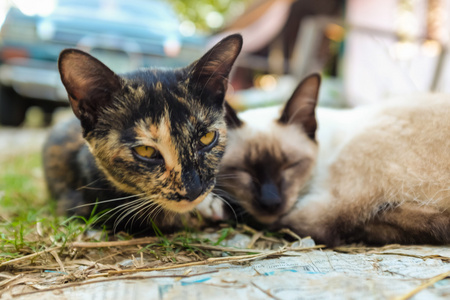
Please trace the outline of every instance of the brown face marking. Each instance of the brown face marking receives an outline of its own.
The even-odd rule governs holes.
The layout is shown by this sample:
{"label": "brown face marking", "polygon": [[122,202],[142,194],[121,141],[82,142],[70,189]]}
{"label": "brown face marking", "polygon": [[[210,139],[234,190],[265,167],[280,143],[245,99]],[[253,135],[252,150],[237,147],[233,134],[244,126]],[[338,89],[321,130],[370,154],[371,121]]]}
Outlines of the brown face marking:
{"label": "brown face marking", "polygon": [[136,134],[136,139],[141,142],[142,142],[143,145],[147,145],[152,146],[158,141],[159,137],[159,133],[158,126],[154,124],[151,124],[150,120],[142,120],[135,126],[134,130]]}
{"label": "brown face marking", "polygon": [[160,140],[159,144],[162,155],[163,155],[167,171],[179,173],[181,170],[178,162],[179,160],[179,154],[177,150],[171,135],[171,125],[168,117],[166,117],[161,120],[159,128]]}

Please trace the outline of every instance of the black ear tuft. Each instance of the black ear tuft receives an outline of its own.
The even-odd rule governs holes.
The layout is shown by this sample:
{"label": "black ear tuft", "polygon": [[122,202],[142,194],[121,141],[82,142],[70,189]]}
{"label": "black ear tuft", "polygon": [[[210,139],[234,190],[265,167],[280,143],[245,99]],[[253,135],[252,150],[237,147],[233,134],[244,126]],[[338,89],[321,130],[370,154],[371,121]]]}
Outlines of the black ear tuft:
{"label": "black ear tuft", "polygon": [[243,123],[238,117],[234,109],[229,105],[227,101],[224,102],[225,108],[225,120],[228,128],[235,129],[240,127],[244,124]]}
{"label": "black ear tuft", "polygon": [[234,34],[223,39],[219,42],[198,60],[192,64],[189,68],[191,68],[191,86],[195,89],[206,90],[213,94],[222,104],[228,83],[228,76],[235,61],[241,50],[243,42],[241,34]]}
{"label": "black ear tuft", "polygon": [[94,127],[97,121],[99,110],[107,106],[112,100],[111,94],[116,91],[121,87],[121,78],[101,62],[87,53],[76,49],[66,49],[61,52],[58,62],[58,66],[62,82],[66,89],[73,112],[79,118],[86,133]]}
{"label": "black ear tuft", "polygon": [[315,116],[315,109],[317,102],[321,78],[319,74],[312,74],[304,79],[297,87],[288,101],[283,110],[279,122],[285,124],[297,124],[301,125],[310,138],[314,140],[317,127],[317,124]]}

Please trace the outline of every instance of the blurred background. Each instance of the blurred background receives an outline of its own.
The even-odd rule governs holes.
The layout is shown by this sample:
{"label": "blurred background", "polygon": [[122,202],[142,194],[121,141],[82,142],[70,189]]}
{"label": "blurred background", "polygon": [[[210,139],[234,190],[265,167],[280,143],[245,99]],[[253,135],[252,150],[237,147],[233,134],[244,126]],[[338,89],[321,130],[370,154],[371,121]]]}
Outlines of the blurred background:
{"label": "blurred background", "polygon": [[320,97],[320,105],[342,107],[353,106],[380,101],[388,96],[431,91],[450,92],[449,82],[450,71],[447,55],[448,49],[450,0],[181,0],[0,0],[0,127],[35,128],[51,125],[56,111],[68,106],[67,97],[60,80],[56,65],[58,54],[63,48],[74,47],[88,51],[119,73],[150,66],[178,67],[190,63],[225,35],[240,32],[244,37],[244,47],[231,76],[228,100],[237,109],[268,105],[284,102],[301,79],[312,72],[320,72],[324,79]]}
{"label": "blurred background", "polygon": [[199,57],[216,42],[227,34],[239,32],[244,36],[244,48],[233,69],[227,99],[237,110],[286,102],[301,78],[313,72],[320,72],[323,77],[319,105],[337,107],[349,107],[382,101],[385,97],[423,92],[450,92],[450,71],[448,51],[450,0],[183,0],[0,0],[0,223],[10,219],[11,213],[20,211],[32,217],[32,208],[45,208],[49,206],[41,166],[41,147],[50,125],[59,119],[72,114],[55,64],[61,49],[77,47],[93,54],[117,72],[124,72],[141,67],[156,66],[174,67],[187,65]]}

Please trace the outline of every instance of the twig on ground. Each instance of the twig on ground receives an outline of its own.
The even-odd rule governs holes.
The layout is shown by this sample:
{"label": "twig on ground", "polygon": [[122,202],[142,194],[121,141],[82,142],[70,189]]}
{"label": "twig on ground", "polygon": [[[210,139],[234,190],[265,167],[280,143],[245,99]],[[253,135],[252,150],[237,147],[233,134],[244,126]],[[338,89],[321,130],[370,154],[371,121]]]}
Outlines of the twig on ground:
{"label": "twig on ground", "polygon": [[369,254],[384,255],[395,255],[411,257],[423,259],[439,259],[443,261],[450,261],[450,257],[438,255],[426,255],[424,256],[406,253],[398,252],[372,252]]}
{"label": "twig on ground", "polygon": [[0,264],[0,267],[13,264],[26,260],[31,259],[42,254],[58,250],[62,247],[60,246],[56,246],[58,247],[51,248],[41,251],[28,255],[18,258],[7,261]]}
{"label": "twig on ground", "polygon": [[252,228],[249,226],[245,224],[242,225],[242,230],[245,232],[251,232],[249,233],[254,234],[258,232],[257,230]]}
{"label": "twig on ground", "polygon": [[75,242],[71,244],[72,249],[73,248],[99,248],[108,247],[129,246],[134,245],[149,244],[158,241],[159,237],[145,237],[147,238],[143,238],[121,241],[97,242]]}
{"label": "twig on ground", "polygon": [[64,265],[61,260],[57,252],[55,251],[51,251],[50,253],[55,259],[59,266],[61,270],[61,271],[65,273],[66,271]]}
{"label": "twig on ground", "polygon": [[253,248],[253,247],[255,243],[263,234],[263,232],[257,232],[253,234],[251,240],[247,245],[248,250],[249,249]]}
{"label": "twig on ground", "polygon": [[287,234],[296,239],[300,242],[303,239],[294,232],[287,228],[284,228],[278,231],[281,233]]}
{"label": "twig on ground", "polygon": [[251,282],[254,287],[255,287],[262,292],[268,296],[273,299],[279,299],[277,298],[270,293],[270,292],[263,289],[257,285],[253,282]]}
{"label": "twig on ground", "polygon": [[450,271],[443,273],[429,279],[417,287],[406,294],[398,297],[395,297],[394,300],[405,300],[409,299],[415,295],[419,292],[428,287],[439,281],[444,279],[449,276],[450,276]]}
{"label": "twig on ground", "polygon": [[381,251],[393,249],[404,248],[404,247],[398,244],[392,244],[381,247],[368,247],[363,245],[361,246],[344,246],[336,247],[332,248],[332,250],[340,253],[351,253],[349,254],[358,253],[366,253],[372,251],[380,252]]}
{"label": "twig on ground", "polygon": [[0,288],[1,288],[8,285],[9,284],[19,278],[24,276],[24,274],[19,274],[10,278],[0,282]]}
{"label": "twig on ground", "polygon": [[[191,247],[194,247],[207,250],[218,251],[236,253],[265,253],[269,252],[268,250],[258,249],[239,248],[227,247],[199,244],[190,244]],[[287,251],[299,251],[317,249],[324,248],[327,246],[323,245],[317,245],[312,247],[298,248],[288,248],[289,250]],[[181,243],[173,243],[176,245],[184,245]]]}

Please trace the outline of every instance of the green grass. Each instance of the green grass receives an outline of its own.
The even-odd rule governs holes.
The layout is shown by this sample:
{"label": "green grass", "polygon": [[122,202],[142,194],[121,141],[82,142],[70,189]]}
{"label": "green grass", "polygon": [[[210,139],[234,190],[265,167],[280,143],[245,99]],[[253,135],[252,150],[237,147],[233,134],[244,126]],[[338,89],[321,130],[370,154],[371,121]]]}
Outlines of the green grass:
{"label": "green grass", "polygon": [[36,252],[40,247],[36,241],[35,237],[29,238],[35,230],[37,223],[43,220],[44,216],[51,217],[52,205],[45,205],[45,195],[42,182],[42,175],[40,167],[40,156],[37,152],[33,154],[21,157],[13,157],[3,158],[0,162],[2,166],[0,176],[0,249],[2,252],[2,260],[20,255],[20,249],[27,247]]}
{"label": "green grass", "polygon": [[[67,217],[57,216],[55,202],[48,197],[43,176],[40,153],[33,153],[24,156],[4,157],[0,160],[0,254],[0,263],[54,246],[62,246],[61,252],[65,251],[64,247],[74,241],[106,241],[111,237],[108,231],[95,228],[101,232],[93,238],[85,234],[93,228],[100,214],[94,211],[89,218],[79,217]],[[208,240],[196,238],[192,229],[187,229],[167,238],[153,223],[154,229],[159,238],[158,242],[142,248],[138,253],[142,252],[152,255],[157,259],[164,257],[172,257],[172,261],[180,251],[194,252],[209,257],[211,253],[189,245],[197,243],[214,243]],[[132,236],[121,233],[114,239],[131,239]],[[219,243],[227,236],[222,234]]]}
{"label": "green grass", "polygon": [[55,203],[47,195],[43,178],[40,153],[33,153],[29,155],[1,158],[0,187],[0,262],[14,258],[49,247],[57,245],[63,246],[73,241],[92,227],[97,217],[93,214],[90,218],[74,217],[65,218],[56,214]]}
{"label": "green grass", "polygon": [[[57,216],[56,211],[56,203],[47,196],[41,161],[41,154],[37,152],[22,156],[6,157],[0,157],[0,263],[57,246],[61,247],[59,253],[62,259],[71,259],[70,244],[75,241],[94,242],[113,240],[128,240],[134,237],[122,232],[115,235],[103,228],[99,227],[96,223],[102,213],[94,210],[90,217],[86,218],[77,216],[69,217]],[[204,238],[200,238],[196,229],[186,227],[185,229],[174,234],[166,235],[160,231],[156,224],[152,224],[157,237],[155,243],[127,249],[122,248],[118,251],[132,255],[144,255],[148,258],[165,262],[177,262],[179,258],[188,256],[203,259],[213,256],[212,252],[195,246],[195,244],[219,245],[234,235],[235,229],[229,226],[215,229],[218,234],[217,242]],[[78,258],[88,253],[87,249],[78,253]],[[107,250],[97,249],[98,255]],[[31,262],[39,265],[39,258]],[[89,259],[93,256],[91,251],[87,257]]]}
{"label": "green grass", "polygon": [[41,157],[40,153],[33,153],[28,155],[3,158],[0,162],[1,166],[0,177],[0,194],[1,192],[0,202],[2,209],[1,214],[5,213],[8,215],[13,215],[22,214],[31,210],[36,211],[36,209],[43,206],[47,202],[45,191],[41,166]]}

